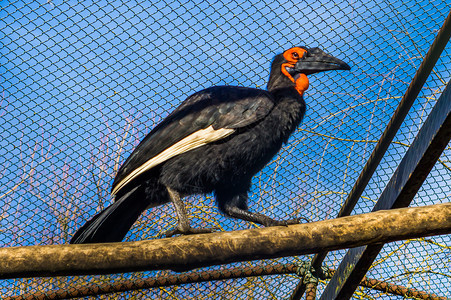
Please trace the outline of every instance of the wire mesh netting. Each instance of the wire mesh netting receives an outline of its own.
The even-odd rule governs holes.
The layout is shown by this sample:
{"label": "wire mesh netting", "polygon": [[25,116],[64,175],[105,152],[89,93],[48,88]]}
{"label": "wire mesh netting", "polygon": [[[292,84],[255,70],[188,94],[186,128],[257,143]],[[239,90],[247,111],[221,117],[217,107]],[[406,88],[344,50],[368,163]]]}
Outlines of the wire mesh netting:
{"label": "wire mesh netting", "polygon": [[[215,85],[231,85],[265,88],[272,57],[295,45],[317,46],[350,64],[352,72],[330,72],[312,76],[305,97],[308,107],[303,123],[276,157],[253,180],[249,203],[251,209],[278,219],[302,216],[311,221],[335,218],[339,210],[451,8],[449,1],[316,1],[311,4],[301,1],[222,1],[197,3],[188,1],[129,1],[67,2],[49,0],[45,1],[1,1],[0,125],[2,133],[0,175],[0,246],[5,247],[67,243],[76,230],[96,213],[111,203],[110,188],[118,168],[144,136],[191,93]],[[387,243],[366,277],[451,298],[451,240],[449,235]],[[159,298],[182,299],[279,299],[288,297],[300,279],[295,274],[281,274],[158,287],[98,296],[106,299]],[[451,45],[448,44],[395,139],[354,210],[355,214],[370,212],[391,176],[451,77]],[[0,294],[6,296],[61,290],[76,290],[80,287],[153,277],[164,278],[177,274],[168,270],[109,275],[0,280]],[[225,217],[220,214],[211,195],[185,198],[193,227],[215,227],[227,231],[259,227],[255,224]],[[451,150],[449,144],[414,200],[413,206],[450,202]],[[175,228],[177,220],[171,204],[147,210],[127,235],[126,241],[159,238],[164,231]],[[311,258],[303,256],[242,263],[199,269],[200,272],[305,261]],[[353,296],[357,299],[396,299],[405,297],[360,286]],[[346,251],[333,251],[324,262],[330,268],[337,267]],[[327,282],[320,282],[319,293]]]}

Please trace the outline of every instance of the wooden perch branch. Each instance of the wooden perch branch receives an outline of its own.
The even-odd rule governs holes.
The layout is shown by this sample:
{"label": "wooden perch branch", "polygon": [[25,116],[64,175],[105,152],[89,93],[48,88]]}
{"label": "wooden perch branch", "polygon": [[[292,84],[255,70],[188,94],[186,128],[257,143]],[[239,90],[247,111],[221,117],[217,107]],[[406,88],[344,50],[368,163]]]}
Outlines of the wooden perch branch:
{"label": "wooden perch branch", "polygon": [[135,242],[73,245],[59,245],[0,248],[0,279],[11,278],[66,275],[100,274],[169,269],[180,271],[201,267],[236,262],[315,253],[321,251],[328,251],[376,243],[385,243],[398,240],[451,233],[451,202],[429,206],[382,211],[305,224],[294,225],[228,232],[223,232]]}

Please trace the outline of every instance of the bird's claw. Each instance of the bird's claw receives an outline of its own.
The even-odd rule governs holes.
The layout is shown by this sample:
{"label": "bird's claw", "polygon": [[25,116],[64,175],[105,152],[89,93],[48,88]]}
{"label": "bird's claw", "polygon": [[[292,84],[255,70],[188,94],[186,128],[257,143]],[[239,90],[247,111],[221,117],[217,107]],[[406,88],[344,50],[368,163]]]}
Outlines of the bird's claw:
{"label": "bird's claw", "polygon": [[177,234],[185,235],[196,234],[210,233],[214,232],[219,229],[217,228],[194,228],[190,227],[187,229],[180,229],[179,227],[175,228],[176,229],[166,231],[164,234],[167,238],[171,237]]}
{"label": "bird's claw", "polygon": [[307,222],[308,224],[309,220],[307,218],[299,217],[300,218],[296,218],[287,220],[273,220],[273,222],[268,226],[286,226],[290,225],[299,224],[303,221]]}

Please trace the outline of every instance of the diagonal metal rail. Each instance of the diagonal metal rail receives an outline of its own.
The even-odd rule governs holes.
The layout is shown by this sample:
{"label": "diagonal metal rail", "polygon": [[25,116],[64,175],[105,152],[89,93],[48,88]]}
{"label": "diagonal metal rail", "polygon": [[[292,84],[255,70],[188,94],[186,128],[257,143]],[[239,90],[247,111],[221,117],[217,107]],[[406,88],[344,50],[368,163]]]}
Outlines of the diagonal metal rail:
{"label": "diagonal metal rail", "polygon": [[[451,81],[450,81],[429,115],[427,119],[390,180],[372,211],[404,207],[409,205],[433,167],[448,144],[451,138]],[[384,244],[374,244],[350,249],[343,259],[335,274],[327,286],[320,299],[324,300],[339,299],[348,299],[352,296],[360,281],[365,275]]]}
{"label": "diagonal metal rail", "polygon": [[[451,10],[445,20],[429,50],[423,60],[414,77],[382,135],[348,196],[337,217],[347,216],[351,213],[384,155],[418,95],[450,38],[451,34]],[[323,262],[328,252],[324,251],[315,255],[312,261],[312,266],[314,270],[320,270]],[[306,289],[305,283],[301,280],[294,290],[290,298],[292,300],[300,300]]]}

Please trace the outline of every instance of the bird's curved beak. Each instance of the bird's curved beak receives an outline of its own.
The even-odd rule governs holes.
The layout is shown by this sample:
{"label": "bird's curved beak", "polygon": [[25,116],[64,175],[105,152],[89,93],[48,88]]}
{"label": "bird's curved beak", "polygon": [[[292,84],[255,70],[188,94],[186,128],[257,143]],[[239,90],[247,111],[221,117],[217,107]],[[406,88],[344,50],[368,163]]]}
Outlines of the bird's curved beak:
{"label": "bird's curved beak", "polygon": [[326,53],[318,48],[310,48],[304,55],[296,64],[294,68],[296,72],[302,73],[306,75],[329,70],[351,70],[350,66],[341,60],[334,57]]}

